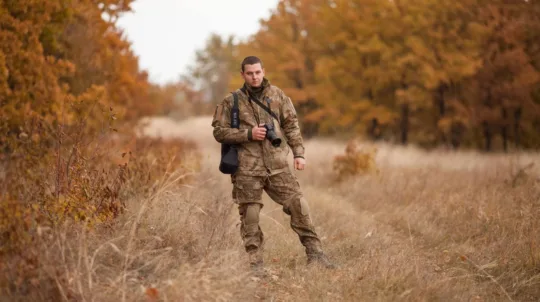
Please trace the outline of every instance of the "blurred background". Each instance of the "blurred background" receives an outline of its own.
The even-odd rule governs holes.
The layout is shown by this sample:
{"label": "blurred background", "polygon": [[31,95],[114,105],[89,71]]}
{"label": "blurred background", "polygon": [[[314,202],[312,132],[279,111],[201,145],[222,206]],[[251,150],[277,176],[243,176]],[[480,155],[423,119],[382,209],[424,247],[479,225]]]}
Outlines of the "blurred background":
{"label": "blurred background", "polygon": [[[215,105],[225,94],[243,84],[238,73],[241,60],[248,55],[257,55],[264,61],[269,80],[285,90],[297,106],[305,135],[360,136],[373,140],[383,140],[401,144],[413,143],[426,147],[471,148],[489,151],[539,147],[539,120],[540,16],[538,1],[372,1],[368,0],[334,1],[301,0],[297,1],[237,1],[233,4],[207,1],[185,4],[173,1],[141,1],[133,3],[133,12],[124,15],[119,21],[141,62],[141,66],[149,71],[151,81],[162,84],[168,82],[197,93],[194,111],[167,112],[179,117],[194,113],[200,114],[213,112],[203,104]],[[189,97],[178,96],[189,103]]]}
{"label": "blurred background", "polygon": [[1,125],[12,133],[20,134],[21,116],[31,113],[46,115],[61,97],[82,98],[102,88],[109,104],[126,120],[152,115],[166,115],[180,119],[195,115],[212,115],[214,105],[229,92],[243,84],[238,73],[241,60],[248,55],[257,55],[263,60],[269,80],[283,89],[292,99],[299,113],[305,136],[360,137],[400,144],[416,144],[424,147],[467,148],[490,151],[538,148],[540,141],[540,76],[540,6],[538,1],[492,1],[472,0],[442,1],[408,0],[390,1],[356,0],[237,1],[230,3],[209,0],[193,2],[166,0],[112,1],[78,1],[54,0],[39,7],[22,1],[8,1],[3,4],[3,14],[0,95],[3,100],[2,115],[9,118]]}

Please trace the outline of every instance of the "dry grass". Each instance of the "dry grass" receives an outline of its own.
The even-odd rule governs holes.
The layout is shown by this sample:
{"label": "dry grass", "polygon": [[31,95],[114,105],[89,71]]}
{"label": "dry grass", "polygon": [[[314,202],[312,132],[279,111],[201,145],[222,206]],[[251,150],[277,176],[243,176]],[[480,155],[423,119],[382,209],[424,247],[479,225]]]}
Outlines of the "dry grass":
{"label": "dry grass", "polygon": [[261,222],[267,241],[264,257],[271,276],[263,280],[251,279],[239,235],[238,213],[231,199],[229,178],[217,171],[218,144],[212,141],[210,123],[206,117],[182,124],[167,122],[167,130],[153,124],[147,130],[148,136],[160,132],[171,135],[182,133],[198,140],[204,160],[202,171],[191,185],[176,185],[175,181],[182,173],[173,174],[160,184],[152,197],[129,201],[128,212],[112,224],[92,234],[73,226],[42,232],[54,244],[43,248],[43,257],[49,265],[42,270],[57,285],[35,292],[32,301],[40,301],[57,295],[57,300],[84,301],[487,301],[537,301],[540,297],[540,186],[538,166],[525,167],[532,162],[540,162],[538,154],[504,155],[485,155],[472,152],[449,153],[441,152],[425,153],[416,149],[378,145],[376,162],[379,173],[357,176],[337,184],[332,181],[332,159],[344,151],[345,144],[320,140],[306,143],[308,170],[297,173],[310,206],[315,224],[328,254],[341,268],[332,271],[306,267],[303,250],[285,215],[278,206],[266,197]]}

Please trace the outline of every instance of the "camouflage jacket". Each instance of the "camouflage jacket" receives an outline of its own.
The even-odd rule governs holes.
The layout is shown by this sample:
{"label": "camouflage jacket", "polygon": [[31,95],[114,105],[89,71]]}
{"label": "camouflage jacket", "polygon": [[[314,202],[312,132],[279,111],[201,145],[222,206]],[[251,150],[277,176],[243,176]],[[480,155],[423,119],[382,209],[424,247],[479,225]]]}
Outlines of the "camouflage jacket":
{"label": "camouflage jacket", "polygon": [[[261,176],[277,174],[288,169],[288,163],[289,145],[292,150],[294,157],[304,157],[304,147],[296,112],[290,98],[286,96],[282,90],[272,85],[265,79],[265,87],[259,100],[267,106],[266,98],[270,99],[270,107],[279,119],[279,122],[257,104],[249,100],[248,95],[241,90],[237,89],[240,123],[239,129],[231,128],[230,113],[233,103],[233,97],[231,93],[217,105],[212,122],[214,138],[220,143],[237,144],[238,148],[239,166],[236,174],[240,175]],[[251,129],[258,125],[258,121],[262,123],[274,123],[275,132],[282,140],[280,147],[274,147],[268,139],[261,141],[252,140]]]}

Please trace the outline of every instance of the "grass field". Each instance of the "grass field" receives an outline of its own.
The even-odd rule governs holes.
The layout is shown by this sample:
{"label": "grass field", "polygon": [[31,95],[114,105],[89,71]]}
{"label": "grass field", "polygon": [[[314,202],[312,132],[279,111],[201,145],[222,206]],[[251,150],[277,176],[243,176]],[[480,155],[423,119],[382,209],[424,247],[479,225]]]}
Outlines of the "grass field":
{"label": "grass field", "polygon": [[43,257],[61,259],[69,286],[61,286],[61,293],[69,300],[70,296],[82,301],[539,301],[540,294],[540,154],[487,155],[473,152],[452,153],[440,151],[427,153],[415,148],[378,145],[375,160],[378,172],[362,174],[340,182],[334,182],[333,157],[344,152],[345,144],[328,140],[313,140],[306,142],[306,171],[296,172],[309,203],[315,225],[328,255],[340,268],[336,270],[307,267],[303,250],[282,209],[265,195],[261,218],[266,240],[265,264],[271,276],[265,279],[251,277],[239,233],[239,220],[236,206],[232,203],[230,178],[217,171],[219,146],[211,137],[210,118],[198,118],[181,123],[163,119],[153,119],[144,133],[148,135],[177,136],[197,141],[202,155],[202,170],[191,185],[176,185],[175,180],[186,175],[171,173],[151,198],[129,201],[127,214],[110,227],[89,234],[77,229],[66,231]]}

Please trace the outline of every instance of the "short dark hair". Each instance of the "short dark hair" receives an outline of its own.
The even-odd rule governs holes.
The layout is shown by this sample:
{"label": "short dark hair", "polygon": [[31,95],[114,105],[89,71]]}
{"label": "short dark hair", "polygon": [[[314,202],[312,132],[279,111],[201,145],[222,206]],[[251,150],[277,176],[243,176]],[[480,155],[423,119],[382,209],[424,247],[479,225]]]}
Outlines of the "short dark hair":
{"label": "short dark hair", "polygon": [[242,72],[244,72],[244,69],[245,65],[253,65],[259,63],[260,63],[262,68],[263,68],[263,64],[261,59],[255,56],[249,56],[243,59],[245,60],[242,61],[241,68]]}

